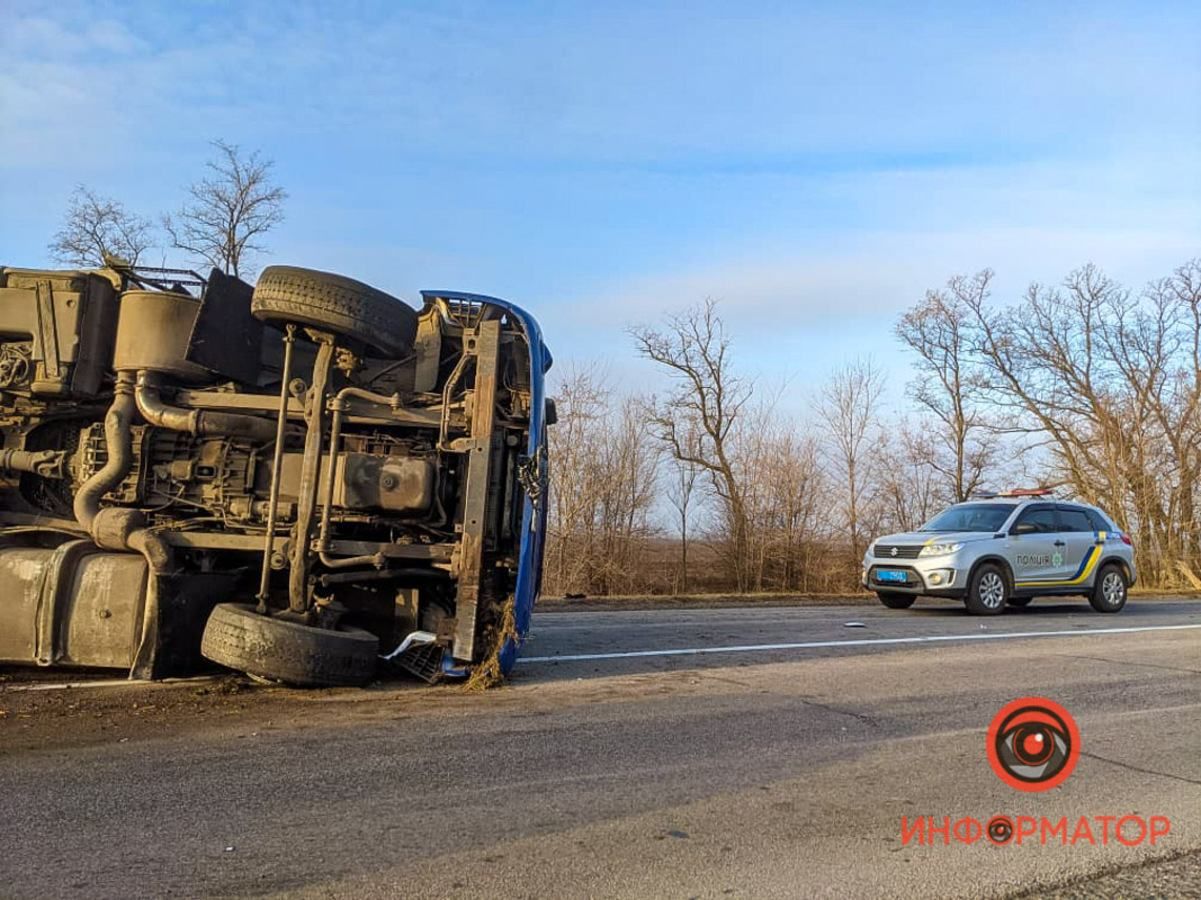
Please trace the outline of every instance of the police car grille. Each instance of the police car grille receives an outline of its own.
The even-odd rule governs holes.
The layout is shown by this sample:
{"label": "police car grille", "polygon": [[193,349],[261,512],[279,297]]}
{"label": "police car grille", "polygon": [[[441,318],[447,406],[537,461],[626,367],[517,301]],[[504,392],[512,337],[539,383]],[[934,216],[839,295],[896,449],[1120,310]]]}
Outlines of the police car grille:
{"label": "police car grille", "polygon": [[874,551],[873,556],[877,558],[890,559],[913,559],[918,558],[921,550],[921,546],[876,545]]}

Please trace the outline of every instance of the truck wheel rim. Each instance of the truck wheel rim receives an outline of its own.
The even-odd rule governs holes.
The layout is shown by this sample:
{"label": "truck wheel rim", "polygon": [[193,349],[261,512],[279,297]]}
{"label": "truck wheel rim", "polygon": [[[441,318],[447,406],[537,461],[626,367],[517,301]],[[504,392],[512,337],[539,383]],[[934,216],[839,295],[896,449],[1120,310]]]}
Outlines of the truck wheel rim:
{"label": "truck wheel rim", "polygon": [[1004,600],[1004,585],[999,575],[994,572],[988,572],[980,579],[979,594],[982,604],[989,608],[998,608]]}
{"label": "truck wheel rim", "polygon": [[1121,602],[1124,592],[1124,587],[1121,576],[1115,572],[1111,572],[1105,577],[1102,587],[1103,595],[1107,605],[1114,606]]}

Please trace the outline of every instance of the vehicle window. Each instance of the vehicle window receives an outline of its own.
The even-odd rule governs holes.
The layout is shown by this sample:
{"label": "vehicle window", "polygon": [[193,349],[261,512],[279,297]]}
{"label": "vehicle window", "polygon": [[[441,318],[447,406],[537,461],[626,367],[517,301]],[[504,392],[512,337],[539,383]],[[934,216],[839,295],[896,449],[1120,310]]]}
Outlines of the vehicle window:
{"label": "vehicle window", "polygon": [[1033,533],[1056,533],[1058,529],[1058,523],[1055,510],[1051,507],[1033,507],[1024,511],[1015,522],[1015,529],[1022,525],[1034,525]]}
{"label": "vehicle window", "polygon": [[967,503],[953,506],[941,513],[921,528],[922,532],[995,532],[1002,527],[1012,512],[1014,506],[1006,504]]}
{"label": "vehicle window", "polygon": [[1076,508],[1060,508],[1059,513],[1060,530],[1064,532],[1092,532],[1097,531],[1085,510]]}
{"label": "vehicle window", "polygon": [[1108,522],[1104,516],[1095,510],[1085,510],[1094,531],[1114,531],[1115,527],[1112,523]]}

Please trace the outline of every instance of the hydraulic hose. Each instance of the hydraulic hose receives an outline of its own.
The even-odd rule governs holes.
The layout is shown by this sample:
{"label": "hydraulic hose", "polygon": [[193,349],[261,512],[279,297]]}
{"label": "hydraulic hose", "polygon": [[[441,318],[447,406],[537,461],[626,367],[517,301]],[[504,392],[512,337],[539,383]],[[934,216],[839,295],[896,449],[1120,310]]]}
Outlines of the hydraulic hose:
{"label": "hydraulic hose", "polygon": [[184,432],[203,437],[214,437],[218,436],[243,438],[258,443],[266,443],[276,438],[276,424],[268,419],[243,414],[181,408],[167,404],[161,398],[157,376],[153,372],[143,371],[138,373],[135,394],[137,409],[144,419],[152,425],[171,430]]}

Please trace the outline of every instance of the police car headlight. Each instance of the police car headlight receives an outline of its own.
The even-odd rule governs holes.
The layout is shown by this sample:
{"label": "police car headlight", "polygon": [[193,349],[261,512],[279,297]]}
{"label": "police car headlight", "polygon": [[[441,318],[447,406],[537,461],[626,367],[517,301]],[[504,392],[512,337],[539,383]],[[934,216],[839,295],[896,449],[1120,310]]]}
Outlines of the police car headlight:
{"label": "police car headlight", "polygon": [[957,552],[963,547],[962,543],[936,543],[924,546],[921,550],[919,555],[922,557],[933,557],[949,555]]}

